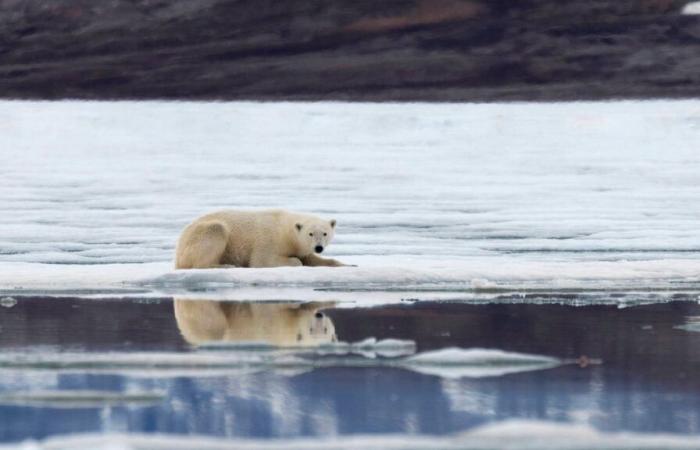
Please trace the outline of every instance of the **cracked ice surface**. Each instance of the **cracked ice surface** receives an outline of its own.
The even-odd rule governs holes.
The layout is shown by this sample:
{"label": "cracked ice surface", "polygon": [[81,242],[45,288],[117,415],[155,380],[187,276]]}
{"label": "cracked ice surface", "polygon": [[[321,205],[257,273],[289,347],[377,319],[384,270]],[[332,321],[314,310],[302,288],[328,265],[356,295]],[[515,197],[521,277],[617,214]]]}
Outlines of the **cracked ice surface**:
{"label": "cracked ice surface", "polygon": [[[700,184],[700,101],[671,101],[545,104],[192,103],[180,102],[39,102],[0,101],[0,287],[75,287],[149,280],[151,284],[192,282],[192,278],[257,285],[342,283],[344,287],[363,286],[368,280],[384,287],[428,284],[536,282],[555,287],[582,280],[643,285],[656,281],[694,283],[700,273]],[[180,230],[197,215],[220,208],[261,208],[280,207],[336,218],[340,226],[329,255],[361,267],[336,271],[321,269],[276,269],[185,274],[171,271],[174,246]]]}

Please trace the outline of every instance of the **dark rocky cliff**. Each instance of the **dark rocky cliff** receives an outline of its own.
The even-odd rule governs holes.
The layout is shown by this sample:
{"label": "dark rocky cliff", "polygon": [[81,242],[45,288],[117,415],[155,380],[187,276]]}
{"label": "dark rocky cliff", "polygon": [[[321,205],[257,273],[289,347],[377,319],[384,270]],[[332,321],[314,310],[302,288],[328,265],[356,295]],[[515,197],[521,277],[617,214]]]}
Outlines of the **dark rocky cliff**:
{"label": "dark rocky cliff", "polygon": [[192,99],[267,99],[436,100],[460,101],[590,99],[611,98],[692,97],[700,96],[700,16],[680,14],[688,0],[357,0],[197,0],[0,0],[0,98],[147,98]]}

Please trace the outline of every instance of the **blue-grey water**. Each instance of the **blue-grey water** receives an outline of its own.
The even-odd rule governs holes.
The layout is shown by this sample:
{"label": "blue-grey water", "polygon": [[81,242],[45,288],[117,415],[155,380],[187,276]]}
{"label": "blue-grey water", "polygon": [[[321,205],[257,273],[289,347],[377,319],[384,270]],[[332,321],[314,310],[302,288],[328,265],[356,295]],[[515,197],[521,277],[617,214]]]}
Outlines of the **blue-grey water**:
{"label": "blue-grey water", "polygon": [[[0,439],[6,443],[73,433],[102,432],[156,433],[234,438],[264,438],[397,433],[443,435],[513,419],[585,424],[604,432],[672,433],[690,435],[700,432],[700,334],[694,326],[700,316],[698,303],[686,301],[634,307],[512,304],[414,303],[372,308],[329,308],[322,311],[333,323],[339,340],[353,342],[369,337],[415,340],[417,355],[449,347],[494,349],[556,358],[562,363],[550,368],[515,368],[515,372],[489,375],[488,365],[472,365],[473,371],[455,375],[441,365],[424,371],[381,363],[393,359],[384,355],[354,355],[369,364],[322,364],[333,355],[315,355],[310,366],[282,367],[273,361],[253,367],[247,364],[212,367],[157,366],[163,355],[194,354],[217,354],[217,350],[195,349],[181,335],[170,298],[143,300],[27,297],[0,311],[0,347],[3,353],[0,386]],[[55,365],[39,363],[55,352],[99,358],[150,352],[155,358],[110,364]],[[80,392],[112,393],[116,398],[80,399]],[[39,355],[35,360],[11,360],[12,354]],[[66,396],[52,399],[47,393],[62,393]]]}

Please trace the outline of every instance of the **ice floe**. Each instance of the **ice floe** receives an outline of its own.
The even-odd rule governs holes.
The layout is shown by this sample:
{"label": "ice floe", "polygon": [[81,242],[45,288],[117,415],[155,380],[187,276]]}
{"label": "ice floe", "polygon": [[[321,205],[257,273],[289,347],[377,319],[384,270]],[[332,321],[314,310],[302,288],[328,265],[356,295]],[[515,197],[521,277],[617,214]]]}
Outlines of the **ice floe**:
{"label": "ice floe", "polygon": [[139,392],[134,391],[124,392],[84,390],[50,390],[46,391],[36,391],[0,393],[0,405],[5,404],[40,407],[63,408],[91,408],[107,406],[128,404],[133,405],[145,405],[157,403],[163,401],[165,397],[165,392],[151,392],[147,391]]}
{"label": "ice floe", "polygon": [[700,2],[690,2],[683,7],[682,12],[683,14],[690,15],[696,15],[700,14]]}
{"label": "ice floe", "polygon": [[478,378],[498,376],[535,370],[541,370],[556,367],[562,364],[561,360],[545,356],[516,353],[492,349],[473,349],[447,348],[439,350],[420,353],[405,359],[402,364],[410,369],[421,373],[439,376],[443,378]]}
{"label": "ice floe", "polygon": [[202,347],[200,351],[179,353],[149,352],[123,352],[101,353],[73,352],[5,352],[0,355],[0,371],[24,370],[90,373],[121,373],[153,375],[164,377],[186,374],[201,376],[216,376],[227,373],[252,372],[264,370],[288,371],[292,375],[308,370],[325,367],[396,367],[446,378],[483,378],[557,367],[568,362],[549,357],[508,352],[492,349],[469,349],[453,348],[416,353],[415,342],[395,339],[378,340],[370,338],[356,343],[342,342],[322,345],[316,348],[280,348],[258,343],[215,344]]}
{"label": "ice floe", "polygon": [[[699,160],[696,145],[700,137],[700,105],[696,100],[549,104],[372,104],[314,103],[58,102],[0,101],[0,290],[39,290],[200,289],[278,286],[399,288],[445,284],[479,291],[517,284],[534,284],[547,288],[606,286],[625,283],[629,286],[669,288],[682,283],[697,283],[700,270]],[[284,207],[337,218],[339,229],[329,253],[359,268],[181,273],[172,271],[173,248],[181,228],[198,215],[216,208]]]}
{"label": "ice floe", "polygon": [[700,448],[700,436],[645,433],[607,433],[598,431],[589,426],[552,422],[520,420],[511,420],[486,425],[461,433],[445,436],[407,435],[393,435],[389,434],[338,436],[319,438],[253,439],[230,439],[199,436],[130,434],[111,433],[103,434],[81,434],[52,437],[42,441],[30,441],[0,446],[1,450],[72,450],[80,448],[88,448],[96,450],[172,450],[196,448],[200,450],[256,450],[279,449],[290,450],[313,449],[336,450],[352,449],[411,450],[451,450],[455,449],[470,450],[650,450],[664,449],[669,450],[687,450]]}

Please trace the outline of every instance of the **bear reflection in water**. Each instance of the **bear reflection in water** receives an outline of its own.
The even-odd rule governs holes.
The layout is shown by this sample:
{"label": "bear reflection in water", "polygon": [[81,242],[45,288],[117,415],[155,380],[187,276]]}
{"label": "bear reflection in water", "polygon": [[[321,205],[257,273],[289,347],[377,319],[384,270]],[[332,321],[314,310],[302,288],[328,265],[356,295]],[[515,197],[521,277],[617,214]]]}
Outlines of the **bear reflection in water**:
{"label": "bear reflection in water", "polygon": [[178,327],[185,340],[192,345],[199,345],[210,342],[261,342],[280,347],[316,346],[338,341],[333,323],[321,310],[334,306],[332,302],[315,302],[302,304],[286,303],[272,303],[230,302],[176,298],[174,302],[175,315]]}

